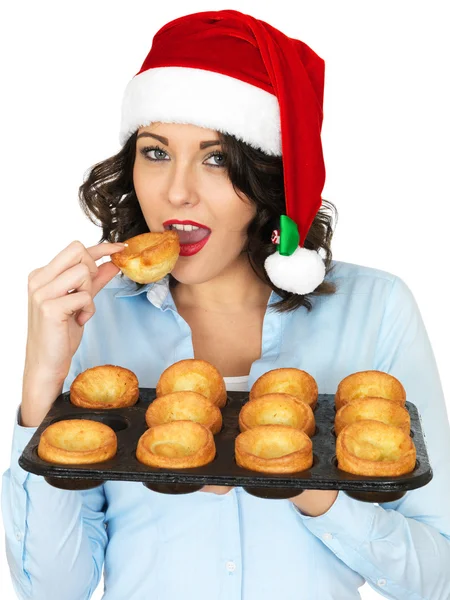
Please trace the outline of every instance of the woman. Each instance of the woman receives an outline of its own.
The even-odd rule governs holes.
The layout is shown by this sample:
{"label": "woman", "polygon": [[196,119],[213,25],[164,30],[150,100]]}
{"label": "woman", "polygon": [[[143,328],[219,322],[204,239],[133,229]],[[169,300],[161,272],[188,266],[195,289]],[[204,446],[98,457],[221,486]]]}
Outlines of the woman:
{"label": "woman", "polygon": [[[29,330],[20,421],[15,426],[12,465],[4,477],[3,508],[11,573],[19,597],[77,600],[90,597],[105,566],[105,599],[176,598],[336,598],[359,598],[358,588],[366,581],[388,598],[449,598],[450,521],[447,499],[450,492],[448,422],[432,351],[415,301],[405,284],[392,274],[331,260],[332,206],[321,201],[324,173],[320,140],[323,86],[323,62],[311,49],[258,20],[233,10],[192,14],[167,24],[156,34],[151,51],[125,93],[121,129],[122,151],[94,168],[79,193],[85,212],[102,223],[104,243],[89,249],[75,241],[29,278]],[[67,391],[76,374],[96,364],[115,363],[134,370],[142,387],[154,387],[162,371],[173,362],[194,356],[212,362],[226,379],[228,389],[248,389],[261,374],[273,368],[293,366],[306,370],[315,377],[321,393],[334,393],[340,380],[351,372],[377,368],[398,377],[421,414],[434,476],[427,486],[407,493],[401,500],[377,505],[355,501],[339,491],[310,490],[288,500],[266,500],[249,495],[240,488],[205,487],[201,492],[178,496],[158,494],[135,482],[109,482],[85,493],[58,490],[19,468],[16,460],[61,390]],[[97,267],[94,262],[123,248],[119,242],[144,231],[162,231],[175,223],[183,250],[170,278],[140,287],[121,277],[111,261]]]}

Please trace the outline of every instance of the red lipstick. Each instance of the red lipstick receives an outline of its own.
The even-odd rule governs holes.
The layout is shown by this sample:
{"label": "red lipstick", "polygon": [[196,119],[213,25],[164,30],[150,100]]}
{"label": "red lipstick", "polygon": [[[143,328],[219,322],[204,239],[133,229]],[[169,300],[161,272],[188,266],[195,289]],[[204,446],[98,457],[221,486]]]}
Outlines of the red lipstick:
{"label": "red lipstick", "polygon": [[168,220],[163,223],[164,228],[169,228],[169,226],[174,224],[187,225],[191,225],[205,229],[210,230],[208,227],[202,224],[189,220],[184,220],[170,219],[172,220]]}
{"label": "red lipstick", "polygon": [[[178,220],[174,219],[163,222],[164,229],[171,229],[176,230],[180,241],[180,256],[191,256],[199,252],[206,244],[211,234],[211,230],[207,227],[199,223],[189,220]],[[188,231],[181,229],[171,228],[170,225],[189,225],[194,226],[198,229]]]}

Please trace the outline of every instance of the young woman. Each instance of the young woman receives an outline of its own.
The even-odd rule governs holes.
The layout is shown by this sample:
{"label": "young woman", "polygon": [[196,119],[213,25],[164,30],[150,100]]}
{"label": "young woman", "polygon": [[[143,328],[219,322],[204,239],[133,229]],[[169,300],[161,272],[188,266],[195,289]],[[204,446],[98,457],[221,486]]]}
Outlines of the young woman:
{"label": "young woman", "polygon": [[[29,323],[22,403],[15,428],[11,466],[4,476],[2,504],[10,569],[19,598],[77,600],[90,597],[105,567],[105,600],[154,598],[239,599],[356,599],[365,580],[387,598],[442,600],[450,596],[450,518],[449,427],[434,357],[415,300],[402,280],[388,272],[332,261],[330,246],[334,206],[321,199],[324,171],[320,139],[323,87],[323,61],[303,43],[289,38],[266,23],[233,10],[192,14],[168,23],[156,34],[149,55],[125,92],[121,129],[122,151],[94,167],[79,191],[85,212],[103,225],[102,244],[86,249],[79,241],[72,242],[47,265],[29,274]],[[421,415],[434,476],[431,482],[396,501],[378,505],[356,501],[340,491],[310,490],[288,500],[266,500],[252,496],[240,488],[209,486],[189,495],[168,495],[152,492],[139,483],[110,481],[97,488],[82,492],[62,491],[20,468],[16,461],[60,392],[68,390],[76,374],[98,364],[116,364],[133,370],[142,387],[154,387],[163,369],[179,360],[196,357],[213,363],[225,378],[228,389],[249,389],[262,373],[280,367],[299,367],[314,376],[322,393],[334,393],[340,380],[352,372],[374,369],[390,372],[402,382]],[[161,231],[176,224],[182,251],[173,272],[156,284],[138,285],[121,276],[111,261],[97,266],[96,261],[123,249],[122,241],[145,231]]]}

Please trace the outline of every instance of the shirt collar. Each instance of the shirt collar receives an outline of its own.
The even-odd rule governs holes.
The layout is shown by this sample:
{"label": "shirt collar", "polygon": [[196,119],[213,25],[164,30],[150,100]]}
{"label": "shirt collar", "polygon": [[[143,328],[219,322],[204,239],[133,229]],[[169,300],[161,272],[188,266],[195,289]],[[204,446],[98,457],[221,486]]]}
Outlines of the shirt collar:
{"label": "shirt collar", "polygon": [[114,294],[116,298],[125,298],[137,296],[145,293],[149,301],[158,308],[165,310],[171,305],[174,305],[170,292],[169,285],[169,277],[168,275],[161,280],[153,283],[146,284],[137,289],[136,283],[124,275],[123,275],[122,280],[123,288]]}
{"label": "shirt collar", "polygon": [[[115,298],[132,297],[145,293],[149,302],[163,311],[170,309],[176,311],[176,306],[173,300],[169,285],[169,277],[168,275],[161,280],[154,283],[150,283],[143,286],[139,289],[136,289],[136,284],[124,275],[123,278],[124,288],[119,291],[115,294]],[[275,291],[272,291],[267,305],[269,306],[282,299]]]}

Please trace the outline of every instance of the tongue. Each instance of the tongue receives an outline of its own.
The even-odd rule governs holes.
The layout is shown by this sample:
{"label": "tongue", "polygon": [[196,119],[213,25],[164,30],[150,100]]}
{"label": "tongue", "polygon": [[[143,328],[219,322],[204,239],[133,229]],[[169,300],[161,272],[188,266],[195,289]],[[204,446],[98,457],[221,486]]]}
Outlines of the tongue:
{"label": "tongue", "polygon": [[209,235],[211,232],[207,229],[199,228],[201,229],[191,231],[177,230],[176,231],[179,237],[180,244],[184,245],[197,243],[201,241]]}

